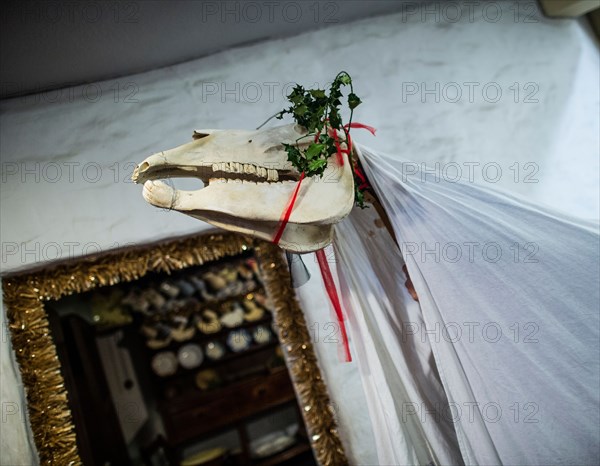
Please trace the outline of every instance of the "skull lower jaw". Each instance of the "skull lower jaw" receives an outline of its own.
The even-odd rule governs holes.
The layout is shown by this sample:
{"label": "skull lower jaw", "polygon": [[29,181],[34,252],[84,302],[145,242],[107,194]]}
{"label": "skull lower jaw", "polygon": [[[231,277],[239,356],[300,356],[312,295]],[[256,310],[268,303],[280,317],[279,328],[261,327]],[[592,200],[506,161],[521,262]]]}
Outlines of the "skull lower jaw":
{"label": "skull lower jaw", "polygon": [[[278,243],[279,246],[288,251],[298,253],[307,253],[316,251],[325,247],[331,243],[333,236],[333,225],[307,225],[292,223],[291,222],[286,224],[285,228]],[[198,212],[188,212],[187,214],[193,217],[207,222],[214,226],[225,230],[250,236],[271,242],[280,226],[280,223],[266,222],[242,222],[238,219],[213,212],[208,213]]]}
{"label": "skull lower jaw", "polygon": [[[281,224],[281,216],[296,186],[294,182],[281,182],[278,191],[273,187],[257,186],[262,192],[260,197],[255,194],[251,195],[245,190],[253,188],[231,180],[226,183],[210,185],[198,191],[188,192],[175,190],[161,181],[149,181],[145,183],[143,194],[145,200],[154,206],[174,210],[204,221],[214,226],[230,231],[248,235],[269,241],[273,239]],[[333,223],[303,222],[303,211],[294,209],[278,244],[284,249],[300,253],[315,251],[324,247],[331,242],[333,231]]]}

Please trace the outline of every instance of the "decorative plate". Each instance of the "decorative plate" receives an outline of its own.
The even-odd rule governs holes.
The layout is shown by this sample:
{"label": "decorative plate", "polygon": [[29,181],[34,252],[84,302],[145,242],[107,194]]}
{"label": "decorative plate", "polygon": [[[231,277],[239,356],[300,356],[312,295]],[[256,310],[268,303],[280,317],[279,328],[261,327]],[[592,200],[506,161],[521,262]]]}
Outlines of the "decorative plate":
{"label": "decorative plate", "polygon": [[244,329],[238,329],[240,330],[235,330],[229,333],[227,337],[227,343],[230,349],[235,352],[245,351],[250,345],[252,339],[248,331]]}
{"label": "decorative plate", "polygon": [[269,328],[265,326],[260,325],[253,330],[252,334],[254,341],[258,344],[265,344],[271,341],[272,334]]}
{"label": "decorative plate", "polygon": [[152,368],[156,374],[162,377],[173,375],[177,370],[178,365],[177,358],[174,353],[169,351],[164,351],[166,352],[161,352],[155,355],[152,360]]}
{"label": "decorative plate", "polygon": [[199,366],[204,360],[204,356],[201,348],[196,344],[191,343],[183,346],[179,349],[177,357],[181,366],[187,369],[191,369]]}
{"label": "decorative plate", "polygon": [[212,341],[207,344],[205,348],[205,352],[207,357],[212,360],[218,360],[222,358],[225,353],[225,349],[223,345],[216,341]]}

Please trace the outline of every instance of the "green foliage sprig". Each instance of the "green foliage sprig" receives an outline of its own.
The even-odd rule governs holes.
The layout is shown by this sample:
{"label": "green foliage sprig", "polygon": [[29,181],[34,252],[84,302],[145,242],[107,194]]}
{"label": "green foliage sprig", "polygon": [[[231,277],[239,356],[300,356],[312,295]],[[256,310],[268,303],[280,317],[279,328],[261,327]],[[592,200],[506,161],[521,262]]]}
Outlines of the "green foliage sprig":
{"label": "green foliage sprig", "polygon": [[[323,89],[306,89],[302,86],[297,84],[288,96],[291,106],[274,115],[277,119],[281,119],[287,114],[291,115],[297,123],[307,129],[308,135],[297,139],[295,144],[283,144],[289,160],[298,171],[304,172],[306,176],[322,176],[327,166],[329,157],[338,152],[334,138],[330,136],[330,129],[334,131],[340,130],[344,132],[348,142],[348,131],[344,126],[340,112],[342,93],[341,86],[351,86],[347,98],[347,103],[350,110],[350,116],[349,123],[351,123],[354,109],[361,104],[361,100],[354,92],[351,78],[347,72],[343,71],[336,76],[329,89],[329,94]],[[355,178],[355,201],[358,206],[364,207],[364,192],[359,189],[360,181]],[[310,143],[303,151],[299,148],[298,141],[311,136],[316,137],[315,141]]]}

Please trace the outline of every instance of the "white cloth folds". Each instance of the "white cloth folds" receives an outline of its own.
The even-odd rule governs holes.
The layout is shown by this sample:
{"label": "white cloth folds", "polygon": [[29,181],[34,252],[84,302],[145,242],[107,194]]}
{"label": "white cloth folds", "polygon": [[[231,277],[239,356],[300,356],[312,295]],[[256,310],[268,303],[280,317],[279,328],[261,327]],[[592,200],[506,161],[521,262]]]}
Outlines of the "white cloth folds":
{"label": "white cloth folds", "polygon": [[[400,249],[374,221],[372,213],[355,209],[336,229],[335,245],[341,290],[349,317],[350,331],[368,402],[381,464],[546,464],[599,464],[599,309],[600,295],[598,227],[489,188],[462,181],[450,181],[410,163],[355,145],[364,169],[389,216]],[[414,302],[404,288],[403,262],[405,261],[420,301]]]}
{"label": "white cloth folds", "polygon": [[334,243],[340,288],[344,309],[348,315],[348,327],[352,346],[353,358],[357,363],[362,381],[375,439],[379,465],[458,464],[462,462],[453,427],[447,418],[430,414],[436,412],[442,413],[448,402],[436,370],[430,345],[427,339],[406,338],[404,329],[411,325],[424,325],[418,304],[414,302],[404,287],[403,262],[400,252],[372,209],[354,209],[350,216],[337,225]]}

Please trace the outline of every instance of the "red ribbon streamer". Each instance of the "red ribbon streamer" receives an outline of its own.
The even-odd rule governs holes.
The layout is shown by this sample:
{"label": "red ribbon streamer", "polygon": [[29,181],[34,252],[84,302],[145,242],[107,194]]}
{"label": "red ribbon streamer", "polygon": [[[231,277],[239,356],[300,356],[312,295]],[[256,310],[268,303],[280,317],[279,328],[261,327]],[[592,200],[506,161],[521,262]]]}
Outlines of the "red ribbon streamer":
{"label": "red ribbon streamer", "polygon": [[[345,326],[344,322],[344,318],[336,287],[334,283],[324,249],[316,251],[316,255],[325,286],[331,303],[335,311],[340,328],[345,359],[348,362],[352,360]],[[334,139],[337,150],[338,163],[343,167],[344,161],[343,154],[350,154],[352,143],[349,128],[365,129],[375,135],[376,128],[356,122],[355,122],[344,126],[347,131],[346,149],[342,149],[338,139],[337,131],[331,130],[330,134]],[[281,217],[278,229],[273,239],[273,244],[278,244],[289,220],[300,189],[301,184],[305,176],[305,172],[302,172],[297,185],[289,202]],[[364,175],[357,166],[353,172],[359,177],[362,182],[359,189],[369,186]],[[315,136],[315,142],[318,140],[320,133]]]}
{"label": "red ribbon streamer", "polygon": [[297,185],[291,198],[280,220],[280,225],[273,240],[273,243],[278,244],[291,215],[302,181],[305,176],[305,172],[302,172]]}
{"label": "red ribbon streamer", "polygon": [[324,284],[330,300],[334,308],[340,327],[341,334],[344,352],[345,361],[348,362],[353,361],[350,353],[346,329],[344,323],[344,317],[336,288],[327,259],[324,248],[315,252],[323,278]]}

